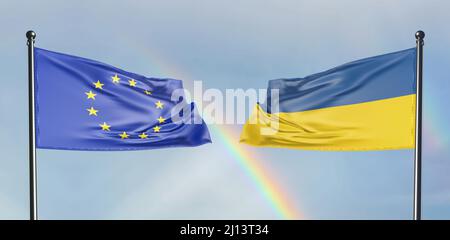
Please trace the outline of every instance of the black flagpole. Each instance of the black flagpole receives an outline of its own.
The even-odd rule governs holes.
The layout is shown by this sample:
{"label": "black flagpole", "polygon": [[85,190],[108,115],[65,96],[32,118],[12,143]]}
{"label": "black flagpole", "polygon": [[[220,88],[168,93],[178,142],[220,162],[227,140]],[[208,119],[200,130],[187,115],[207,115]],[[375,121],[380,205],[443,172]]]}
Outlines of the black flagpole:
{"label": "black flagpole", "polygon": [[421,193],[422,161],[422,78],[423,56],[423,49],[425,33],[422,31],[417,31],[415,35],[416,39],[417,58],[416,65],[416,114],[415,149],[414,172],[414,203],[413,220],[421,220]]}
{"label": "black flagpole", "polygon": [[35,136],[35,117],[34,94],[34,45],[36,34],[34,31],[28,31],[26,34],[27,39],[28,51],[28,87],[29,109],[29,180],[30,202],[30,220],[38,220],[37,209],[37,178],[36,159]]}

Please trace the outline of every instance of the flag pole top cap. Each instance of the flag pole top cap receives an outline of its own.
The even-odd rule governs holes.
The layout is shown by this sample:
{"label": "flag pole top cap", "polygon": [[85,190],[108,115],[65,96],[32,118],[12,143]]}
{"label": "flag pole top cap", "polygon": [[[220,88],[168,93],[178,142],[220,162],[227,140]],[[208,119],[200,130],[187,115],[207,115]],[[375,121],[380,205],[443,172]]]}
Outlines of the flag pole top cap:
{"label": "flag pole top cap", "polygon": [[422,31],[420,30],[416,32],[415,35],[416,39],[424,39],[425,35],[426,34]]}
{"label": "flag pole top cap", "polygon": [[36,37],[36,33],[34,31],[30,30],[31,31],[27,31],[26,35],[27,39],[35,39]]}

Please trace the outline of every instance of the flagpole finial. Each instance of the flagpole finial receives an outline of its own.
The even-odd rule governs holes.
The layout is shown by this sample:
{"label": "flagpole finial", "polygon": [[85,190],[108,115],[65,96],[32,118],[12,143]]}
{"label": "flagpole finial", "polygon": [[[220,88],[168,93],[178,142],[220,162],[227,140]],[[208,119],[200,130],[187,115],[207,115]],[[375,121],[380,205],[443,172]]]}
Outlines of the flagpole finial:
{"label": "flagpole finial", "polygon": [[26,35],[27,39],[32,40],[34,40],[36,37],[36,33],[34,31],[30,30],[31,31],[27,31]]}
{"label": "flagpole finial", "polygon": [[419,39],[423,40],[425,36],[425,33],[422,31],[420,30],[416,32],[415,35],[416,39],[418,39],[419,41]]}

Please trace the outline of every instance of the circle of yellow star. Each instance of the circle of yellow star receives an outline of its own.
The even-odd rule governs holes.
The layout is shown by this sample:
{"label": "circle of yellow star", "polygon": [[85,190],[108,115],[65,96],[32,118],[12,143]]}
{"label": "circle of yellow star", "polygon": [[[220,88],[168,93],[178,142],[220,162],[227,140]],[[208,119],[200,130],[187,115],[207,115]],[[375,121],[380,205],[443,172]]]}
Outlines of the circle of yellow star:
{"label": "circle of yellow star", "polygon": [[84,93],[87,95],[87,99],[91,99],[95,100],[95,96],[98,94],[96,94],[91,91],[87,92]]}
{"label": "circle of yellow star", "polygon": [[154,132],[160,132],[161,127],[157,126],[153,127]]}
{"label": "circle of yellow star", "polygon": [[149,136],[144,132],[138,136],[142,139],[145,139]]}
{"label": "circle of yellow star", "polygon": [[89,113],[89,115],[92,115],[97,116],[97,112],[100,111],[95,109],[92,107],[87,109],[86,109]]}
{"label": "circle of yellow star", "polygon": [[159,122],[160,123],[164,123],[166,119],[161,116],[157,119]]}
{"label": "circle of yellow star", "polygon": [[101,83],[98,79],[98,81],[93,83],[94,84],[96,89],[98,88],[99,89],[104,89],[101,87],[105,84]]}
{"label": "circle of yellow star", "polygon": [[143,92],[147,95],[151,95],[153,93],[150,91],[146,90]]}
{"label": "circle of yellow star", "polygon": [[110,127],[112,126],[108,125],[105,121],[102,125],[101,123],[100,126],[102,129],[102,130],[106,131],[110,131]]}
{"label": "circle of yellow star", "polygon": [[161,109],[163,109],[163,105],[165,105],[160,101],[157,101],[156,104],[155,102],[156,108]]}
{"label": "circle of yellow star", "polygon": [[124,132],[121,134],[118,135],[122,138],[120,139],[125,139],[129,137],[129,135],[125,132]]}
{"label": "circle of yellow star", "polygon": [[120,79],[116,73],[115,75],[110,78],[112,78],[112,82],[117,84],[118,83],[120,82]]}
{"label": "circle of yellow star", "polygon": [[129,80],[129,85],[133,87],[136,87],[136,83],[137,83],[134,79],[130,79],[132,80]]}

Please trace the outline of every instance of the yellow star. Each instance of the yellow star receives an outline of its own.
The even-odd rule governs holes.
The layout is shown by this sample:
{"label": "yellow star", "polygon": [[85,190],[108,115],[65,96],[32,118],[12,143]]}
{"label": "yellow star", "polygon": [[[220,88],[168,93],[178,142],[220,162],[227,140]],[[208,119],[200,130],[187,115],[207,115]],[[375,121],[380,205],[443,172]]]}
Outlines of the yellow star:
{"label": "yellow star", "polygon": [[163,109],[163,105],[165,105],[160,101],[159,101],[155,103],[157,109],[158,108],[159,109]]}
{"label": "yellow star", "polygon": [[138,136],[142,139],[145,139],[149,136],[147,134],[143,132],[143,133]]}
{"label": "yellow star", "polygon": [[120,79],[117,75],[116,73],[115,75],[110,78],[112,78],[112,82],[115,83],[119,83],[120,81]]}
{"label": "yellow star", "polygon": [[134,79],[130,79],[132,80],[129,80],[129,85],[133,87],[136,87],[136,83],[137,83]]}
{"label": "yellow star", "polygon": [[92,107],[88,109],[86,109],[89,113],[89,115],[93,115],[97,116],[97,112],[100,110],[97,110]]}
{"label": "yellow star", "polygon": [[102,129],[102,130],[106,131],[110,131],[110,127],[112,126],[108,125],[105,121],[102,125],[101,123],[100,126]]}
{"label": "yellow star", "polygon": [[164,123],[166,119],[161,116],[157,119],[159,122],[160,123]]}
{"label": "yellow star", "polygon": [[147,95],[151,95],[153,93],[150,91],[146,90],[143,92]]}
{"label": "yellow star", "polygon": [[101,83],[98,79],[98,81],[93,83],[94,84],[96,89],[99,88],[100,89],[104,89],[101,87],[105,84]]}
{"label": "yellow star", "polygon": [[161,127],[157,126],[153,127],[154,132],[160,132]]}
{"label": "yellow star", "polygon": [[129,135],[125,132],[124,132],[121,134],[118,135],[122,138],[120,139],[125,139],[129,137]]}
{"label": "yellow star", "polygon": [[91,99],[95,100],[95,96],[98,94],[95,94],[91,91],[87,92],[84,93],[87,95],[87,99]]}

